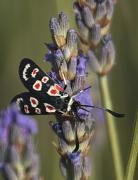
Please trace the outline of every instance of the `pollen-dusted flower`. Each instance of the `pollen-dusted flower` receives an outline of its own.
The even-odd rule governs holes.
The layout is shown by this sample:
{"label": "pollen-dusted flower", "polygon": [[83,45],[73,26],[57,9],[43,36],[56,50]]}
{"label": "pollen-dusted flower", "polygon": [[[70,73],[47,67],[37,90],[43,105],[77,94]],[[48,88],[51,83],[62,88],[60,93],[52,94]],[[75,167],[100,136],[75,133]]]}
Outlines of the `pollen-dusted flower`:
{"label": "pollen-dusted flower", "polygon": [[85,156],[83,159],[82,170],[83,168],[83,177],[84,179],[88,179],[91,175],[92,167],[91,168],[92,164],[91,166],[91,161],[89,157]]}

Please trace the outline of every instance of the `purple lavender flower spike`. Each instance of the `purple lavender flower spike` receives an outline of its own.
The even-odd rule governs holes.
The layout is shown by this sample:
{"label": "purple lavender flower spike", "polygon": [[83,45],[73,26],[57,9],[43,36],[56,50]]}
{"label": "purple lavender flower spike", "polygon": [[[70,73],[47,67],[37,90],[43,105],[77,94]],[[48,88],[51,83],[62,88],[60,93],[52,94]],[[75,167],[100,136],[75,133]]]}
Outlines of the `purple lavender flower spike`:
{"label": "purple lavender flower spike", "polygon": [[[39,158],[34,145],[33,142],[32,135],[36,134],[38,130],[37,131],[37,126],[35,121],[27,116],[23,115],[17,110],[15,105],[13,104],[7,108],[2,114],[1,112],[0,121],[0,149],[1,153],[0,158],[1,170],[3,173],[3,177],[11,180],[22,179],[38,179],[40,178],[39,173]],[[27,156],[29,152],[31,155]]]}
{"label": "purple lavender flower spike", "polygon": [[[90,94],[90,90],[86,90],[82,93],[76,95],[74,94],[85,88],[87,87],[86,77],[88,76],[87,69],[88,56],[84,55],[82,51],[78,50],[78,35],[75,30],[69,28],[68,18],[64,13],[60,13],[57,18],[52,21],[52,29],[55,28],[55,30],[52,30],[52,35],[54,35],[54,39],[57,48],[53,49],[53,45],[47,48],[49,51],[46,57],[52,64],[52,70],[49,74],[55,81],[63,87],[66,87],[64,91],[68,93],[70,100],[74,100],[79,101],[80,104],[88,105],[92,105],[92,102]],[[83,160],[82,156],[87,156],[87,154],[92,136],[92,125],[94,121],[92,115],[91,108],[86,108],[86,110],[83,108],[78,108],[76,113],[68,112],[64,114],[56,114],[57,123],[50,122],[50,126],[57,136],[58,138],[58,144],[54,143],[57,151],[61,157],[60,164],[61,170],[66,179],[74,179],[78,180],[83,178],[83,168],[82,166]],[[78,25],[83,25],[84,29],[87,29],[88,34],[86,39],[89,37],[89,27],[86,26],[83,20],[84,19],[81,13],[82,8],[77,2],[73,5],[75,6],[76,18],[78,22]],[[88,21],[88,26],[92,27],[94,24],[90,21]],[[88,13],[86,11],[86,17],[89,14],[93,15],[87,7]],[[82,35],[83,33],[83,27],[82,29]],[[78,146],[81,145],[81,148]],[[60,32],[57,31],[60,30]]]}

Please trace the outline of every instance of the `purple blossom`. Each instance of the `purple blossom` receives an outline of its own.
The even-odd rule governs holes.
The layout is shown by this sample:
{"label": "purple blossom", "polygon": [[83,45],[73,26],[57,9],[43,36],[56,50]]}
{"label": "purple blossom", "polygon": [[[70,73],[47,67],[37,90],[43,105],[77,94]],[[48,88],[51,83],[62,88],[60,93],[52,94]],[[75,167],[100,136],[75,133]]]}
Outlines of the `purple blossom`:
{"label": "purple blossom", "polygon": [[78,61],[77,70],[76,68],[77,75],[84,76],[86,76],[87,72],[87,61],[88,61],[86,56],[83,56],[85,55],[81,52],[80,52],[78,57]]}
{"label": "purple blossom", "polygon": [[35,121],[30,117],[24,115],[19,112],[14,104],[10,106],[7,109],[1,113],[1,115],[0,120],[1,118],[0,126],[4,128],[5,128],[9,127],[11,123],[15,123],[17,124],[26,130],[26,132],[28,132],[32,134],[36,134],[38,130],[37,131],[37,126]]}
{"label": "purple blossom", "polygon": [[37,132],[37,125],[35,121],[31,118],[27,116],[23,115],[19,112],[14,104],[11,104],[4,112],[4,110],[0,112],[0,160],[1,170],[3,173],[4,178],[9,179],[27,179],[28,176],[32,179],[39,179],[39,158],[37,153],[36,152],[35,147],[33,143],[33,139],[32,135],[36,134]]}
{"label": "purple blossom", "polygon": [[68,157],[73,165],[76,166],[81,164],[81,151],[76,151],[78,152],[73,152],[68,154]]}

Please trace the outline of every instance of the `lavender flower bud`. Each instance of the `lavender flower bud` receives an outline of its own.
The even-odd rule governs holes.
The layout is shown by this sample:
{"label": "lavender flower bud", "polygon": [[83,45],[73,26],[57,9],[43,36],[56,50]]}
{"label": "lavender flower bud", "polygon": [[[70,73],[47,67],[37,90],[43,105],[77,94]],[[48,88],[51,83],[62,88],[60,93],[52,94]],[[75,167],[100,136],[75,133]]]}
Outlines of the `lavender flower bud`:
{"label": "lavender flower bud", "polygon": [[87,62],[87,59],[84,55],[80,53],[80,56],[78,58],[78,62],[76,70],[76,74],[75,79],[74,86],[73,88],[75,92],[77,89],[83,89],[85,85],[86,78],[87,72],[87,66],[86,68],[87,64],[86,66]]}
{"label": "lavender flower bud", "polygon": [[23,129],[22,128],[15,124],[10,128],[9,139],[9,143],[14,144],[18,143],[23,145],[24,143],[25,145],[25,134],[24,136]]}
{"label": "lavender flower bud", "polygon": [[95,18],[95,21],[98,22],[106,15],[106,4],[104,1],[103,3],[99,3],[97,6]]}
{"label": "lavender flower bud", "polygon": [[86,153],[84,152],[87,151],[90,141],[90,138],[86,138],[88,139],[83,139],[85,140],[80,143],[80,148],[79,148],[81,151],[82,152]]}
{"label": "lavender flower bud", "polygon": [[74,173],[73,176],[75,180],[80,180],[80,179],[82,175],[82,171],[81,156],[81,152],[80,151],[76,151],[78,152],[70,153],[69,152],[68,157],[70,161],[72,166],[73,172]]}
{"label": "lavender flower bud", "polygon": [[62,123],[62,127],[63,133],[65,138],[68,142],[75,141],[75,133],[71,125],[70,121],[65,121]]}
{"label": "lavender flower bud", "polygon": [[68,47],[72,48],[73,50],[73,48],[77,49],[77,43],[78,39],[76,31],[74,29],[70,29],[67,34],[67,43]]}
{"label": "lavender flower bud", "polygon": [[61,156],[60,160],[59,165],[63,176],[66,177],[67,177],[67,166],[65,158],[62,158]]}
{"label": "lavender flower bud", "polygon": [[16,174],[12,167],[8,164],[7,164],[5,165],[4,165],[3,169],[3,173],[4,179],[9,180],[19,180],[19,179]]}
{"label": "lavender flower bud", "polygon": [[97,46],[101,39],[101,28],[99,24],[95,24],[92,28],[90,34],[91,32],[91,43],[95,46]]}
{"label": "lavender flower bud", "polygon": [[104,38],[106,38],[105,43],[102,49],[101,62],[102,71],[101,74],[104,75],[108,73],[111,69],[114,64],[115,60],[115,50],[114,45],[110,37],[110,35],[108,35]]}
{"label": "lavender flower bud", "polygon": [[85,127],[85,123],[83,122],[84,123],[79,122],[77,125],[77,133],[78,139],[82,139],[82,138],[85,134],[86,130]]}
{"label": "lavender flower bud", "polygon": [[20,154],[15,145],[10,146],[12,147],[9,146],[9,152],[8,150],[9,155],[8,153],[9,158],[9,162],[8,162],[13,168],[13,170],[14,168],[17,175],[18,178],[19,176],[19,179],[23,179],[25,177],[24,170],[23,166],[21,161]]}
{"label": "lavender flower bud", "polygon": [[90,4],[91,8],[91,9],[95,9],[96,5],[96,4],[95,0],[88,0],[86,1]]}
{"label": "lavender flower bud", "polygon": [[62,33],[61,28],[57,18],[52,18],[50,21],[50,28],[54,39],[58,47],[61,47],[65,45],[66,41],[65,36],[64,38],[64,34],[62,34],[63,32]]}
{"label": "lavender flower bud", "polygon": [[76,57],[72,57],[69,63],[68,72],[68,78],[69,80],[73,80],[75,77],[76,73],[77,61]]}
{"label": "lavender flower bud", "polygon": [[76,20],[77,25],[79,30],[80,36],[81,39],[85,41],[88,41],[89,35],[89,30],[84,24],[81,20]]}
{"label": "lavender flower bud", "polygon": [[54,123],[51,121],[50,120],[49,124],[53,130],[57,135],[58,136],[60,137],[64,135],[63,134],[61,123],[58,122]]}
{"label": "lavender flower bud", "polygon": [[89,157],[85,156],[83,159],[83,168],[82,166],[83,172],[83,176],[85,179],[89,179],[87,178],[91,176],[91,171],[92,167],[91,166],[91,162]]}
{"label": "lavender flower bud", "polygon": [[86,79],[85,76],[77,75],[76,74],[74,82],[73,91],[75,91],[79,89],[83,89],[85,87],[85,83]]}
{"label": "lavender flower bud", "polygon": [[73,176],[75,180],[80,180],[82,176],[82,169],[81,165],[77,165],[79,166],[75,166],[73,167],[74,175],[75,176]]}
{"label": "lavender flower bud", "polygon": [[28,155],[29,160],[30,158],[30,164],[29,162],[27,167],[26,165],[26,173],[28,178],[33,179],[35,180],[36,178],[36,180],[39,179],[39,169],[40,171],[39,166],[40,168],[39,158],[37,154],[33,152],[33,154],[29,157]]}
{"label": "lavender flower bud", "polygon": [[73,91],[71,85],[71,83],[68,79],[67,82],[67,87],[65,91],[67,94],[71,95]]}
{"label": "lavender flower bud", "polygon": [[67,34],[67,43],[63,51],[65,56],[65,58],[68,62],[69,61],[71,57],[76,57],[78,53],[78,47],[77,49],[78,39],[77,34],[75,30],[71,29],[70,29]]}
{"label": "lavender flower bud", "polygon": [[107,1],[106,7],[107,5],[106,9],[107,8],[106,18],[109,20],[111,20],[112,16],[113,16],[114,8],[114,4],[112,0],[108,0],[110,1]]}
{"label": "lavender flower bud", "polygon": [[65,58],[67,62],[70,60],[71,54],[71,49],[66,45],[63,50],[63,53]]}
{"label": "lavender flower bud", "polygon": [[60,12],[59,15],[59,22],[61,31],[61,35],[62,34],[64,38],[66,38],[67,32],[69,28],[69,22],[68,17],[64,12]]}
{"label": "lavender flower bud", "polygon": [[89,63],[93,69],[94,72],[101,72],[101,67],[99,62],[97,58],[92,50],[89,50],[87,54],[88,54],[89,59]]}
{"label": "lavender flower bud", "polygon": [[89,115],[87,121],[85,123],[86,128],[86,132],[90,134],[94,129],[95,131],[95,120],[92,115],[92,113],[89,113]]}
{"label": "lavender flower bud", "polygon": [[87,28],[92,28],[92,27],[94,24],[94,20],[93,15],[91,11],[88,7],[84,6],[82,10],[82,14],[84,21],[86,25],[87,26],[89,27]]}
{"label": "lavender flower bud", "polygon": [[101,29],[101,37],[102,37],[108,33],[110,29],[110,23],[108,23],[103,27]]}
{"label": "lavender flower bud", "polygon": [[58,68],[57,71],[57,73],[58,71],[61,78],[62,79],[64,79],[64,76],[67,80],[67,64],[65,60],[64,56],[61,50],[59,48],[55,53],[55,57]]}
{"label": "lavender flower bud", "polygon": [[63,154],[72,153],[75,148],[76,145],[74,144],[70,144],[72,145],[67,144],[67,142],[63,139],[59,139],[59,145],[62,150]]}

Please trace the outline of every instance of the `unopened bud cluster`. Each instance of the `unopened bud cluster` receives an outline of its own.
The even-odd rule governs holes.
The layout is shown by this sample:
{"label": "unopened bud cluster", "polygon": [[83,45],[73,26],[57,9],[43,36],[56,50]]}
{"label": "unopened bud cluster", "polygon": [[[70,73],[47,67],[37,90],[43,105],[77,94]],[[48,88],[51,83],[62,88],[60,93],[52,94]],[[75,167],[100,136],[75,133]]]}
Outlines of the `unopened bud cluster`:
{"label": "unopened bud cluster", "polygon": [[111,37],[110,30],[111,22],[116,1],[112,0],[78,0],[78,1],[74,3],[74,9],[76,20],[77,25],[79,30],[80,44],[81,49],[88,55],[89,59],[89,61],[94,71],[100,75],[106,75],[112,68],[115,62],[115,50],[113,42]]}
{"label": "unopened bud cluster", "polygon": [[34,120],[30,118],[19,113],[19,112],[13,104],[5,110],[0,112],[0,171],[3,175],[3,178],[7,180],[30,180],[34,179],[38,180],[40,179],[39,174],[39,157],[36,151],[36,149],[33,140],[33,135],[37,133],[37,126]]}
{"label": "unopened bud cluster", "polygon": [[[72,116],[56,115],[57,122],[50,121],[49,124],[52,129],[58,138],[58,143],[52,142],[60,156],[60,166],[63,176],[67,179],[76,180],[85,179],[87,180],[91,173],[91,164],[90,160],[88,156],[88,151],[90,147],[90,144],[94,137],[94,131],[95,133],[94,125],[94,121],[90,107],[88,110],[89,111],[79,110],[78,118]],[[63,87],[67,84],[67,88],[64,90],[70,95],[71,95],[78,90],[80,90],[87,87],[88,85],[86,81],[87,77],[87,65],[88,59],[78,48],[78,35],[74,29],[70,29],[67,15],[65,13],[61,12],[58,16],[51,19],[50,22],[50,27],[54,43],[50,44],[46,44],[48,48],[48,52],[45,57],[52,65],[52,70],[49,74],[55,81]],[[76,97],[76,100],[83,104],[92,105],[92,101],[89,88],[87,90]]]}

